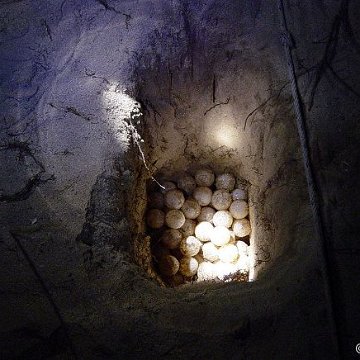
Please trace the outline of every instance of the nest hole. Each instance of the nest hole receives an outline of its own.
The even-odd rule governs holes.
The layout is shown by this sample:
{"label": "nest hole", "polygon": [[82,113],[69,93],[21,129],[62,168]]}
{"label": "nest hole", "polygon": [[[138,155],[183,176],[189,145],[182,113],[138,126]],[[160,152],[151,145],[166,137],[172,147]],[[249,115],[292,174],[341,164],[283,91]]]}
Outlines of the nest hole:
{"label": "nest hole", "polygon": [[202,282],[249,282],[252,263],[250,255],[252,238],[252,218],[249,209],[249,195],[250,183],[242,177],[238,176],[235,169],[217,168],[208,164],[201,165],[189,164],[185,169],[177,169],[171,166],[165,167],[154,174],[151,178],[144,176],[143,181],[141,201],[137,201],[135,205],[138,231],[135,235],[135,259],[144,270],[161,285],[174,287]]}

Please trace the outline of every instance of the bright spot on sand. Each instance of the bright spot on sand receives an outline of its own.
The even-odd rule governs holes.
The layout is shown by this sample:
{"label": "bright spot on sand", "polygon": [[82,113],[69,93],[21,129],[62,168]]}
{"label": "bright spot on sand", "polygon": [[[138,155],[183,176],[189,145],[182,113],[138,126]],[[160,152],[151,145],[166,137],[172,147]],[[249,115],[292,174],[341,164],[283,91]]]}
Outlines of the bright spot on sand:
{"label": "bright spot on sand", "polygon": [[[109,86],[102,94],[102,101],[104,108],[105,117],[113,136],[121,146],[121,147],[125,152],[129,145],[130,136],[129,127],[129,120],[134,113],[140,114],[140,104],[134,99],[126,93],[126,89],[119,87],[119,85],[114,83]],[[139,118],[133,118],[134,126]]]}

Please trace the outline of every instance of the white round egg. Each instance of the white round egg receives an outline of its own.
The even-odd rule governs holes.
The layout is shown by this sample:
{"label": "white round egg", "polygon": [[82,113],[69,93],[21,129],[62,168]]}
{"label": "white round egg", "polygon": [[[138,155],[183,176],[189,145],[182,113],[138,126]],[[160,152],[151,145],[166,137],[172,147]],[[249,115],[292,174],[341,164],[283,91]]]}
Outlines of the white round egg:
{"label": "white round egg", "polygon": [[205,242],[211,241],[210,240],[210,238],[212,233],[214,229],[213,225],[209,222],[203,221],[205,222],[201,222],[196,226],[195,231],[195,235],[200,241]]}
{"label": "white round egg", "polygon": [[165,216],[164,212],[158,209],[151,209],[147,212],[146,219],[147,224],[150,228],[157,229],[161,228],[164,224]]}
{"label": "white round egg", "polygon": [[219,258],[222,262],[229,263],[236,261],[239,255],[236,245],[232,244],[227,244],[219,248],[218,252]]}
{"label": "white round egg", "polygon": [[201,169],[195,172],[195,180],[198,186],[207,187],[209,187],[214,183],[215,177],[214,173],[210,170],[206,169]]}
{"label": "white round egg", "polygon": [[247,255],[248,253],[248,246],[245,242],[241,241],[237,241],[236,244],[236,245],[238,249],[239,254],[243,254]]}
{"label": "white round egg", "polygon": [[158,264],[159,268],[161,274],[167,276],[171,276],[175,275],[178,271],[180,266],[179,262],[174,256],[170,255],[165,255],[167,256],[164,256],[160,259]]}
{"label": "white round egg", "polygon": [[201,208],[198,202],[194,199],[190,199],[192,198],[185,200],[185,201],[182,207],[181,206],[181,210],[187,219],[195,219],[200,215],[201,209]]}
{"label": "white round egg", "polygon": [[180,245],[180,250],[183,255],[191,257],[197,255],[199,252],[202,244],[196,237],[192,236],[188,236],[188,237],[181,240]]}
{"label": "white round egg", "polygon": [[211,207],[203,207],[201,210],[199,215],[197,219],[198,222],[206,221],[207,222],[212,222],[214,214],[215,214],[216,210],[215,210]]}
{"label": "white round egg", "polygon": [[237,269],[244,272],[248,272],[249,270],[249,258],[248,256],[244,254],[240,254],[239,258],[236,263]]}
{"label": "white round egg", "polygon": [[182,239],[182,235],[179,230],[173,229],[166,229],[162,235],[161,234],[160,240],[163,246],[168,249],[174,249],[178,247]]}
{"label": "white round egg", "polygon": [[250,234],[251,232],[251,228],[249,220],[245,219],[241,219],[239,220],[235,220],[233,223],[232,228],[234,232],[237,237],[244,237]]}
{"label": "white round egg", "polygon": [[249,208],[247,202],[246,202],[243,200],[236,200],[231,203],[229,210],[232,216],[236,219],[242,219],[246,217],[249,213]]}
{"label": "white round egg", "polygon": [[215,181],[215,185],[217,189],[224,189],[228,191],[232,191],[234,189],[235,185],[235,178],[232,174],[228,173],[224,173],[217,176]]}
{"label": "white round egg", "polygon": [[180,209],[183,205],[185,201],[185,199],[184,195],[181,190],[177,189],[171,189],[165,193],[164,201],[166,206],[170,209]]}
{"label": "white round egg", "polygon": [[197,272],[197,281],[205,281],[214,280],[217,276],[215,265],[213,263],[205,261],[199,264]]}
{"label": "white round egg", "polygon": [[185,257],[180,260],[180,265],[179,270],[181,274],[187,277],[190,277],[196,274],[198,269],[198,263],[196,259],[192,257]]}
{"label": "white round egg", "polygon": [[182,227],[184,225],[185,221],[185,217],[183,213],[179,210],[171,210],[167,212],[165,218],[165,222],[168,227],[172,229],[178,229]]}
{"label": "white round egg", "polygon": [[224,226],[228,228],[230,228],[233,222],[233,218],[230,212],[226,210],[220,210],[215,213],[213,217],[213,222],[214,226]]}
{"label": "white round egg", "polygon": [[247,200],[247,194],[245,190],[240,188],[237,188],[233,190],[231,194],[234,201],[237,200]]}
{"label": "white round egg", "polygon": [[238,270],[236,265],[232,263],[225,263],[221,261],[219,261],[214,264],[217,277],[221,280],[224,280],[229,276],[236,273]]}
{"label": "white round egg", "polygon": [[196,187],[196,183],[194,178],[190,175],[189,174],[185,174],[181,176],[180,176],[177,182],[178,188],[182,190],[189,195],[190,194],[193,192]]}
{"label": "white round egg", "polygon": [[193,195],[194,199],[198,202],[200,206],[206,206],[210,204],[212,197],[212,190],[208,187],[198,187],[194,189]]}
{"label": "white round egg", "polygon": [[203,244],[202,249],[203,258],[208,261],[213,262],[217,261],[219,258],[218,249],[212,242],[208,242]]}
{"label": "white round egg", "polygon": [[222,246],[226,244],[230,241],[230,233],[229,229],[224,226],[219,226],[215,227],[210,236],[210,240],[214,245],[218,246]]}
{"label": "white round egg", "polygon": [[231,204],[232,200],[230,193],[227,190],[223,189],[219,189],[221,190],[216,190],[213,194],[211,202],[212,206],[217,210],[227,210]]}

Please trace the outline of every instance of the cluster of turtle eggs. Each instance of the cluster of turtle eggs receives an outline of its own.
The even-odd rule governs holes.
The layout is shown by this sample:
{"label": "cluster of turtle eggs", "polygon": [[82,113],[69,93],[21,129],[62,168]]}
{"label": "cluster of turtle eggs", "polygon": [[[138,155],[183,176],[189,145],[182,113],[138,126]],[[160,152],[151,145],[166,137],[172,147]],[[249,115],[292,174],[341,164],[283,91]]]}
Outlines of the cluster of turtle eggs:
{"label": "cluster of turtle eggs", "polygon": [[146,223],[156,236],[152,249],[155,262],[162,277],[170,284],[177,285],[190,281],[223,280],[229,278],[233,274],[248,273],[248,245],[242,239],[250,234],[251,230],[250,223],[247,218],[249,213],[246,190],[242,187],[236,185],[236,180],[232,173],[224,173],[216,176],[210,169],[199,169],[194,176],[186,174],[178,178],[177,182],[164,181],[162,191],[150,193],[148,197],[148,210],[146,216]]}

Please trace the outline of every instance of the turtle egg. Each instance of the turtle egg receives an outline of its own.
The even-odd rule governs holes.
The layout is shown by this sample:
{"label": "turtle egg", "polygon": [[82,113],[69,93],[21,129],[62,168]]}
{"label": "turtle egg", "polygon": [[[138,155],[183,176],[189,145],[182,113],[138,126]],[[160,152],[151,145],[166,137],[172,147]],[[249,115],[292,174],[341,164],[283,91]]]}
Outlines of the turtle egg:
{"label": "turtle egg", "polygon": [[246,217],[249,213],[249,208],[247,202],[246,202],[243,200],[236,200],[231,203],[229,210],[232,216],[236,219],[241,219]]}
{"label": "turtle egg", "polygon": [[236,244],[236,245],[238,249],[239,254],[244,254],[246,255],[248,251],[248,246],[245,242],[241,241],[237,241]]}
{"label": "turtle egg", "polygon": [[201,169],[195,172],[195,180],[198,186],[207,187],[209,187],[214,183],[215,177],[214,173],[210,170],[206,169]]}
{"label": "turtle egg", "polygon": [[186,219],[184,223],[180,229],[179,229],[183,236],[185,237],[190,236],[195,234],[196,221],[190,219]]}
{"label": "turtle egg", "polygon": [[230,230],[223,226],[218,226],[216,227],[215,227],[210,236],[210,239],[213,244],[217,246],[222,246],[226,244],[230,241]]}
{"label": "turtle egg", "polygon": [[237,188],[233,190],[231,194],[234,201],[237,200],[247,200],[247,194],[245,190],[243,189]]}
{"label": "turtle egg", "polygon": [[216,178],[215,184],[217,189],[224,189],[230,191],[231,191],[234,189],[235,183],[235,178],[232,174],[228,173],[223,173],[225,174],[218,175]]}
{"label": "turtle egg", "polygon": [[199,240],[203,242],[207,242],[210,241],[210,237],[214,229],[213,225],[209,222],[203,221],[204,222],[200,222],[195,228],[195,235]]}
{"label": "turtle egg", "polygon": [[165,193],[170,190],[175,189],[176,189],[176,184],[174,182],[168,181],[166,181],[161,184],[163,187],[161,191],[163,192],[161,193]]}
{"label": "turtle egg", "polygon": [[226,263],[219,261],[214,264],[217,277],[221,280],[225,280],[227,276],[228,276],[237,272],[237,270],[238,270],[236,265],[231,263]]}
{"label": "turtle egg", "polygon": [[180,265],[179,269],[181,274],[187,277],[190,277],[196,274],[198,267],[198,263],[196,259],[192,257],[185,257],[180,260]]}
{"label": "turtle egg", "polygon": [[219,259],[223,262],[228,263],[234,262],[238,257],[238,250],[236,246],[236,245],[231,244],[227,244],[223,246],[218,250]]}
{"label": "turtle egg", "polygon": [[214,226],[224,226],[228,228],[232,225],[233,219],[233,218],[230,212],[226,210],[222,210],[218,211],[214,214],[213,219]]}
{"label": "turtle egg", "polygon": [[184,203],[181,209],[184,214],[186,218],[191,219],[195,219],[200,215],[201,209],[200,205],[198,203],[195,199],[187,199]]}
{"label": "turtle egg", "polygon": [[210,262],[214,262],[218,260],[219,258],[218,249],[212,242],[208,242],[204,244],[203,243],[202,250],[203,257],[205,260],[209,260]]}
{"label": "turtle egg", "polygon": [[177,182],[178,188],[183,190],[185,193],[190,194],[193,192],[196,186],[196,184],[195,179],[191,176],[187,174],[186,174],[182,176],[181,176]]}
{"label": "turtle egg", "polygon": [[241,219],[239,220],[235,220],[232,226],[232,228],[234,232],[237,237],[244,237],[250,234],[251,230],[251,228],[249,220],[245,219]]}
{"label": "turtle egg", "polygon": [[169,211],[168,211],[165,217],[165,222],[168,227],[174,229],[178,229],[182,227],[184,225],[185,221],[185,217],[183,213],[179,210],[171,210]]}
{"label": "turtle egg", "polygon": [[227,210],[229,207],[232,201],[230,193],[228,192],[224,189],[219,189],[221,190],[216,190],[213,194],[211,202],[212,206],[217,210]]}
{"label": "turtle egg", "polygon": [[154,192],[149,195],[148,203],[148,207],[150,208],[161,209],[164,207],[164,197],[162,193],[158,192]]}
{"label": "turtle egg", "polygon": [[184,195],[183,194],[181,190],[177,189],[173,189],[168,191],[165,193],[165,205],[170,209],[180,209],[183,205],[185,201]]}
{"label": "turtle egg", "polygon": [[244,254],[240,254],[240,256],[237,262],[236,263],[237,269],[243,271],[249,271],[249,260],[248,256]]}
{"label": "turtle egg", "polygon": [[206,206],[210,204],[212,197],[212,191],[210,188],[206,187],[198,187],[194,189],[193,195],[194,199],[202,206]]}
{"label": "turtle egg", "polygon": [[213,218],[214,215],[216,211],[213,208],[209,207],[203,207],[201,210],[200,214],[197,219],[197,221],[201,222],[205,221],[208,222],[212,222]]}
{"label": "turtle egg", "polygon": [[174,249],[178,247],[182,239],[182,235],[179,230],[173,229],[166,229],[160,238],[160,240],[163,246],[168,249]]}
{"label": "turtle egg", "polygon": [[175,275],[178,271],[180,266],[179,262],[174,256],[170,255],[167,255],[162,257],[159,261],[159,269],[161,273],[162,274],[166,276],[171,276]]}
{"label": "turtle egg", "polygon": [[165,216],[164,212],[158,209],[151,209],[147,212],[146,221],[148,225],[148,226],[154,229],[156,229],[161,228],[164,224],[164,220]]}
{"label": "turtle egg", "polygon": [[197,281],[206,281],[215,279],[217,275],[216,274],[216,269],[214,264],[209,262],[203,262],[199,264],[197,272],[197,277],[198,275]]}
{"label": "turtle egg", "polygon": [[180,245],[180,250],[183,255],[188,256],[194,256],[199,253],[201,247],[201,243],[197,238],[193,236],[190,236],[186,238],[181,240]]}

